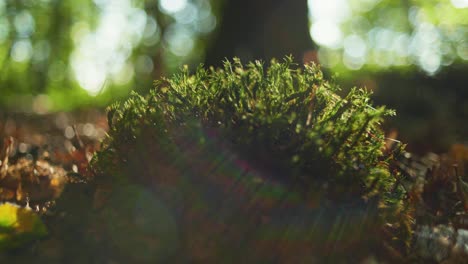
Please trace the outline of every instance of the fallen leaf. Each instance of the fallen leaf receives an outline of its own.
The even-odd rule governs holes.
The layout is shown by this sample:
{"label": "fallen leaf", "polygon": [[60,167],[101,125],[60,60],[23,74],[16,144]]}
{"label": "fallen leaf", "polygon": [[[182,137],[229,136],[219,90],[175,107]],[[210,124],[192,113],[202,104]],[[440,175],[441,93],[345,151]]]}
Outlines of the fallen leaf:
{"label": "fallen leaf", "polygon": [[44,237],[47,233],[47,229],[37,214],[29,208],[23,208],[10,203],[5,203],[0,205],[0,251],[7,249],[17,248],[35,240]]}

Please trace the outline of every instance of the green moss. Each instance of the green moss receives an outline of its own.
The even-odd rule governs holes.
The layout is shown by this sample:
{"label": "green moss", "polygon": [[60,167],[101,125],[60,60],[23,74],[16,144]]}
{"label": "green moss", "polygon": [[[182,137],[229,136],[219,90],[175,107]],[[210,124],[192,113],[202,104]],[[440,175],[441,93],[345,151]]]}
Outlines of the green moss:
{"label": "green moss", "polygon": [[[261,180],[284,193],[291,192],[308,202],[312,199],[340,204],[372,201],[383,220],[396,212],[403,212],[402,198],[404,194],[401,188],[395,188],[397,175],[392,175],[389,165],[403,146],[398,146],[395,152],[385,150],[385,138],[380,126],[385,116],[395,115],[393,111],[371,105],[368,90],[354,88],[343,98],[337,95],[338,86],[325,80],[318,66],[310,64],[299,67],[288,57],[282,62],[272,61],[268,68],[258,61],[243,65],[236,58],[232,62],[226,61],[221,69],[199,67],[192,75],[186,67],[170,78],[164,78],[155,82],[155,89],[146,97],[135,94],[124,103],[115,104],[109,108],[109,135],[93,162],[95,169],[103,176],[98,179],[106,183],[151,182],[157,179],[158,184],[175,184],[187,192],[194,188],[183,175],[195,171],[199,177],[204,177],[208,183],[217,181],[220,173],[213,173],[214,167],[224,175],[235,169],[226,166],[218,168],[216,164],[223,163],[222,157],[227,156],[228,163],[234,164],[239,160],[247,164],[248,171],[258,171]],[[247,193],[256,190],[257,180],[245,180],[241,178],[254,177],[240,169],[234,178],[245,183]],[[394,221],[399,222],[401,218],[396,217]]]}
{"label": "green moss", "polygon": [[395,113],[382,107],[374,108],[369,102],[369,93],[362,89],[352,89],[344,99],[334,94],[340,88],[324,80],[320,69],[314,65],[306,65],[302,68],[294,68],[289,58],[282,63],[273,61],[268,70],[259,62],[250,63],[245,67],[237,60],[226,62],[223,69],[198,69],[192,76],[185,67],[179,74],[155,82],[155,88],[147,98],[134,94],[128,101],[110,107],[109,116],[111,126],[105,149],[97,157],[114,156],[127,156],[142,143],[142,136],[151,131],[151,138],[155,137],[161,146],[170,147],[175,136],[182,137],[199,137],[199,143],[205,140],[205,132],[193,133],[202,130],[211,130],[234,151],[246,159],[267,168],[272,167],[283,174],[277,176],[314,190],[327,183],[328,192],[342,196],[351,195],[371,195],[388,192],[394,181],[387,168],[386,159],[382,152],[384,148],[384,136],[379,126],[384,116]]}

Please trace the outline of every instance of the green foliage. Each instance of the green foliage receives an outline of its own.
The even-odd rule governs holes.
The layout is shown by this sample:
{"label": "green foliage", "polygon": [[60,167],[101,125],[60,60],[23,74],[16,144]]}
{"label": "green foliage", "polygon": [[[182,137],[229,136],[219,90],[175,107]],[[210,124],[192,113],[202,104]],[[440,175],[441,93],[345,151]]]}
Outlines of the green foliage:
{"label": "green foliage", "polygon": [[[367,79],[371,73],[385,72],[389,70],[404,73],[412,70],[416,74],[421,70],[427,75],[435,75],[452,68],[457,68],[466,64],[467,60],[466,45],[462,40],[467,38],[468,10],[461,2],[446,0],[441,1],[431,0],[400,1],[384,0],[377,1],[357,0],[348,0],[342,11],[333,16],[320,14],[322,6],[319,1],[312,1],[310,8],[312,12],[312,27],[316,24],[317,33],[311,34],[320,46],[319,51],[320,63],[349,79],[355,79],[354,73],[358,70],[365,73]],[[323,27],[323,22],[333,23],[339,33],[335,43],[322,43],[318,29]]]}
{"label": "green foliage", "polygon": [[[1,91],[0,106],[21,111],[31,111],[34,96],[48,94],[48,101],[42,105],[49,109],[55,108],[68,109],[72,106],[80,105],[80,99],[89,104],[90,99],[86,92],[78,88],[72,76],[70,55],[73,51],[74,45],[72,38],[77,28],[78,22],[91,23],[95,22],[98,11],[91,0],[81,0],[77,1],[0,1],[0,81]],[[68,99],[60,102],[61,97]],[[69,98],[74,98],[71,103]]]}
{"label": "green foliage", "polygon": [[[366,204],[370,207],[368,212],[378,212],[378,222],[390,223],[396,237],[405,237],[404,244],[408,241],[411,232],[409,210],[402,199],[405,193],[395,180],[399,177],[389,170],[389,165],[403,148],[399,144],[394,151],[385,149],[385,138],[380,125],[385,116],[394,115],[393,111],[380,107],[374,108],[369,101],[369,92],[355,88],[342,98],[335,93],[340,89],[336,84],[325,81],[320,68],[312,63],[299,68],[287,57],[282,63],[273,60],[268,68],[258,61],[243,66],[237,58],[232,62],[226,61],[221,69],[199,67],[192,75],[186,66],[179,74],[155,82],[155,89],[146,97],[135,94],[124,103],[116,103],[109,108],[108,117],[110,129],[101,151],[94,157],[93,166],[100,176],[96,180],[102,184],[118,185],[135,182],[167,184],[176,182],[178,188],[186,184],[182,179],[192,165],[198,176],[197,181],[216,181],[212,170],[195,169],[206,167],[198,164],[212,158],[209,164],[217,163],[226,150],[247,161],[249,167],[262,172],[268,181],[279,182],[288,192],[297,194],[301,201],[341,205]],[[248,182],[241,177],[253,177],[248,174],[240,174],[240,181]],[[376,215],[367,215],[368,220]]]}
{"label": "green foliage", "polygon": [[[126,152],[149,130],[157,131],[158,141],[168,141],[181,134],[189,134],[200,129],[216,131],[217,138],[234,151],[253,163],[280,173],[279,177],[298,186],[307,186],[307,190],[327,189],[328,193],[346,198],[350,196],[366,196],[387,193],[394,180],[388,171],[386,160],[382,152],[384,148],[384,136],[379,127],[383,117],[395,113],[382,107],[374,108],[369,103],[369,93],[362,89],[354,89],[343,99],[334,93],[340,88],[324,80],[321,72],[317,66],[310,64],[301,69],[292,69],[292,60],[286,59],[283,63],[273,62],[267,70],[261,62],[250,63],[245,67],[237,60],[226,62],[223,69],[199,69],[192,76],[186,68],[171,78],[165,78],[155,83],[156,89],[146,98],[135,95],[123,104],[115,104],[110,109],[108,119],[112,121],[106,150],[97,155],[104,156],[112,152],[116,155],[128,155],[119,151],[124,144]],[[205,133],[200,133],[200,142],[204,141]]]}
{"label": "green foliage", "polygon": [[[146,91],[150,89],[153,78],[163,72],[175,70],[181,62],[196,64],[202,60],[207,36],[214,29],[215,13],[217,4],[207,0],[199,1],[184,1],[177,13],[167,12],[159,1],[131,0],[122,0],[117,9],[114,3],[107,1],[80,0],[76,1],[65,0],[61,1],[11,1],[0,0],[0,109],[40,113],[61,110],[71,110],[80,107],[106,105],[109,101],[127,96],[132,87],[138,86],[138,91]],[[181,11],[192,10],[189,24],[180,21]]]}

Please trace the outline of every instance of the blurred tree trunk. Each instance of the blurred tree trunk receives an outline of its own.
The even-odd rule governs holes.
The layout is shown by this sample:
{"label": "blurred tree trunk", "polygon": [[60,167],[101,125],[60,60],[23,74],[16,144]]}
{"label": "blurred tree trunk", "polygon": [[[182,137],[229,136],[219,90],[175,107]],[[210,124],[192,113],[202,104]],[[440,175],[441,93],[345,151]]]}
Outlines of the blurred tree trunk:
{"label": "blurred tree trunk", "polygon": [[310,37],[309,32],[308,7],[307,0],[226,0],[220,19],[221,19],[218,30],[211,47],[208,48],[205,63],[207,65],[220,65],[222,61],[226,58],[238,57],[244,61],[255,59],[261,59],[267,62],[274,57],[281,59],[283,57],[290,54],[294,56],[295,60],[299,62],[315,60],[315,56],[314,45]]}

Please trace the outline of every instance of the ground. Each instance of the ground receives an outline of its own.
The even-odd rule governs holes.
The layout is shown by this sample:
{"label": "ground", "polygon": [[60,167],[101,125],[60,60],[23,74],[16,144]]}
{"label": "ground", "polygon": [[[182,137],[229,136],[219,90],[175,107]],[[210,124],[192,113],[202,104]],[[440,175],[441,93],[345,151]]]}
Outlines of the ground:
{"label": "ground", "polygon": [[[15,249],[9,249],[0,254],[0,260],[19,262],[39,261],[57,263],[67,259],[74,263],[102,260],[111,261],[143,261],[169,259],[178,242],[164,236],[167,230],[173,230],[171,216],[159,205],[154,192],[140,191],[141,187],[134,185],[116,192],[94,184],[93,175],[89,169],[89,162],[94,152],[99,149],[100,141],[106,136],[107,124],[106,113],[100,109],[43,115],[13,113],[0,115],[0,138],[4,139],[0,152],[1,200],[32,208],[45,224],[49,235],[40,239],[33,239]],[[406,174],[404,181],[412,200],[416,205],[415,217],[417,226],[410,253],[394,252],[394,259],[424,262],[429,260],[447,263],[459,263],[467,256],[468,224],[465,216],[467,204],[466,193],[458,176],[466,175],[466,163],[468,159],[468,148],[463,145],[454,145],[450,153],[444,154],[430,153],[418,158],[408,152],[398,165]],[[209,223],[205,216],[189,210],[187,214],[191,216],[193,228],[198,227],[200,234],[192,233],[202,239],[187,242],[199,259],[209,259],[211,252],[205,252],[210,246],[204,236],[210,236],[207,230],[215,233],[226,228],[219,222],[209,227],[203,227],[203,223]],[[122,215],[128,206],[133,206],[135,202],[145,209],[145,219],[151,222],[149,230],[145,223],[137,223],[136,229],[130,229],[140,234],[132,239],[132,235],[122,231],[136,223],[128,223]],[[300,244],[289,244],[280,248],[285,252],[277,253],[277,259],[285,261],[303,251]],[[161,190],[161,195],[174,202],[178,197]],[[266,243],[251,245],[260,250],[270,247]],[[260,217],[259,223],[267,223],[276,219]],[[137,199],[131,203],[114,193]],[[151,231],[159,237],[160,241],[151,241]],[[145,252],[157,252],[157,256],[145,255]],[[112,218],[115,225],[105,225]],[[147,241],[136,248],[131,248],[142,241]],[[165,229],[153,228],[155,223]],[[365,260],[370,260],[375,257],[370,254]],[[120,254],[110,253],[119,248]],[[237,236],[234,231],[226,235]],[[303,255],[302,262],[308,257]],[[161,248],[161,242],[166,246]]]}

